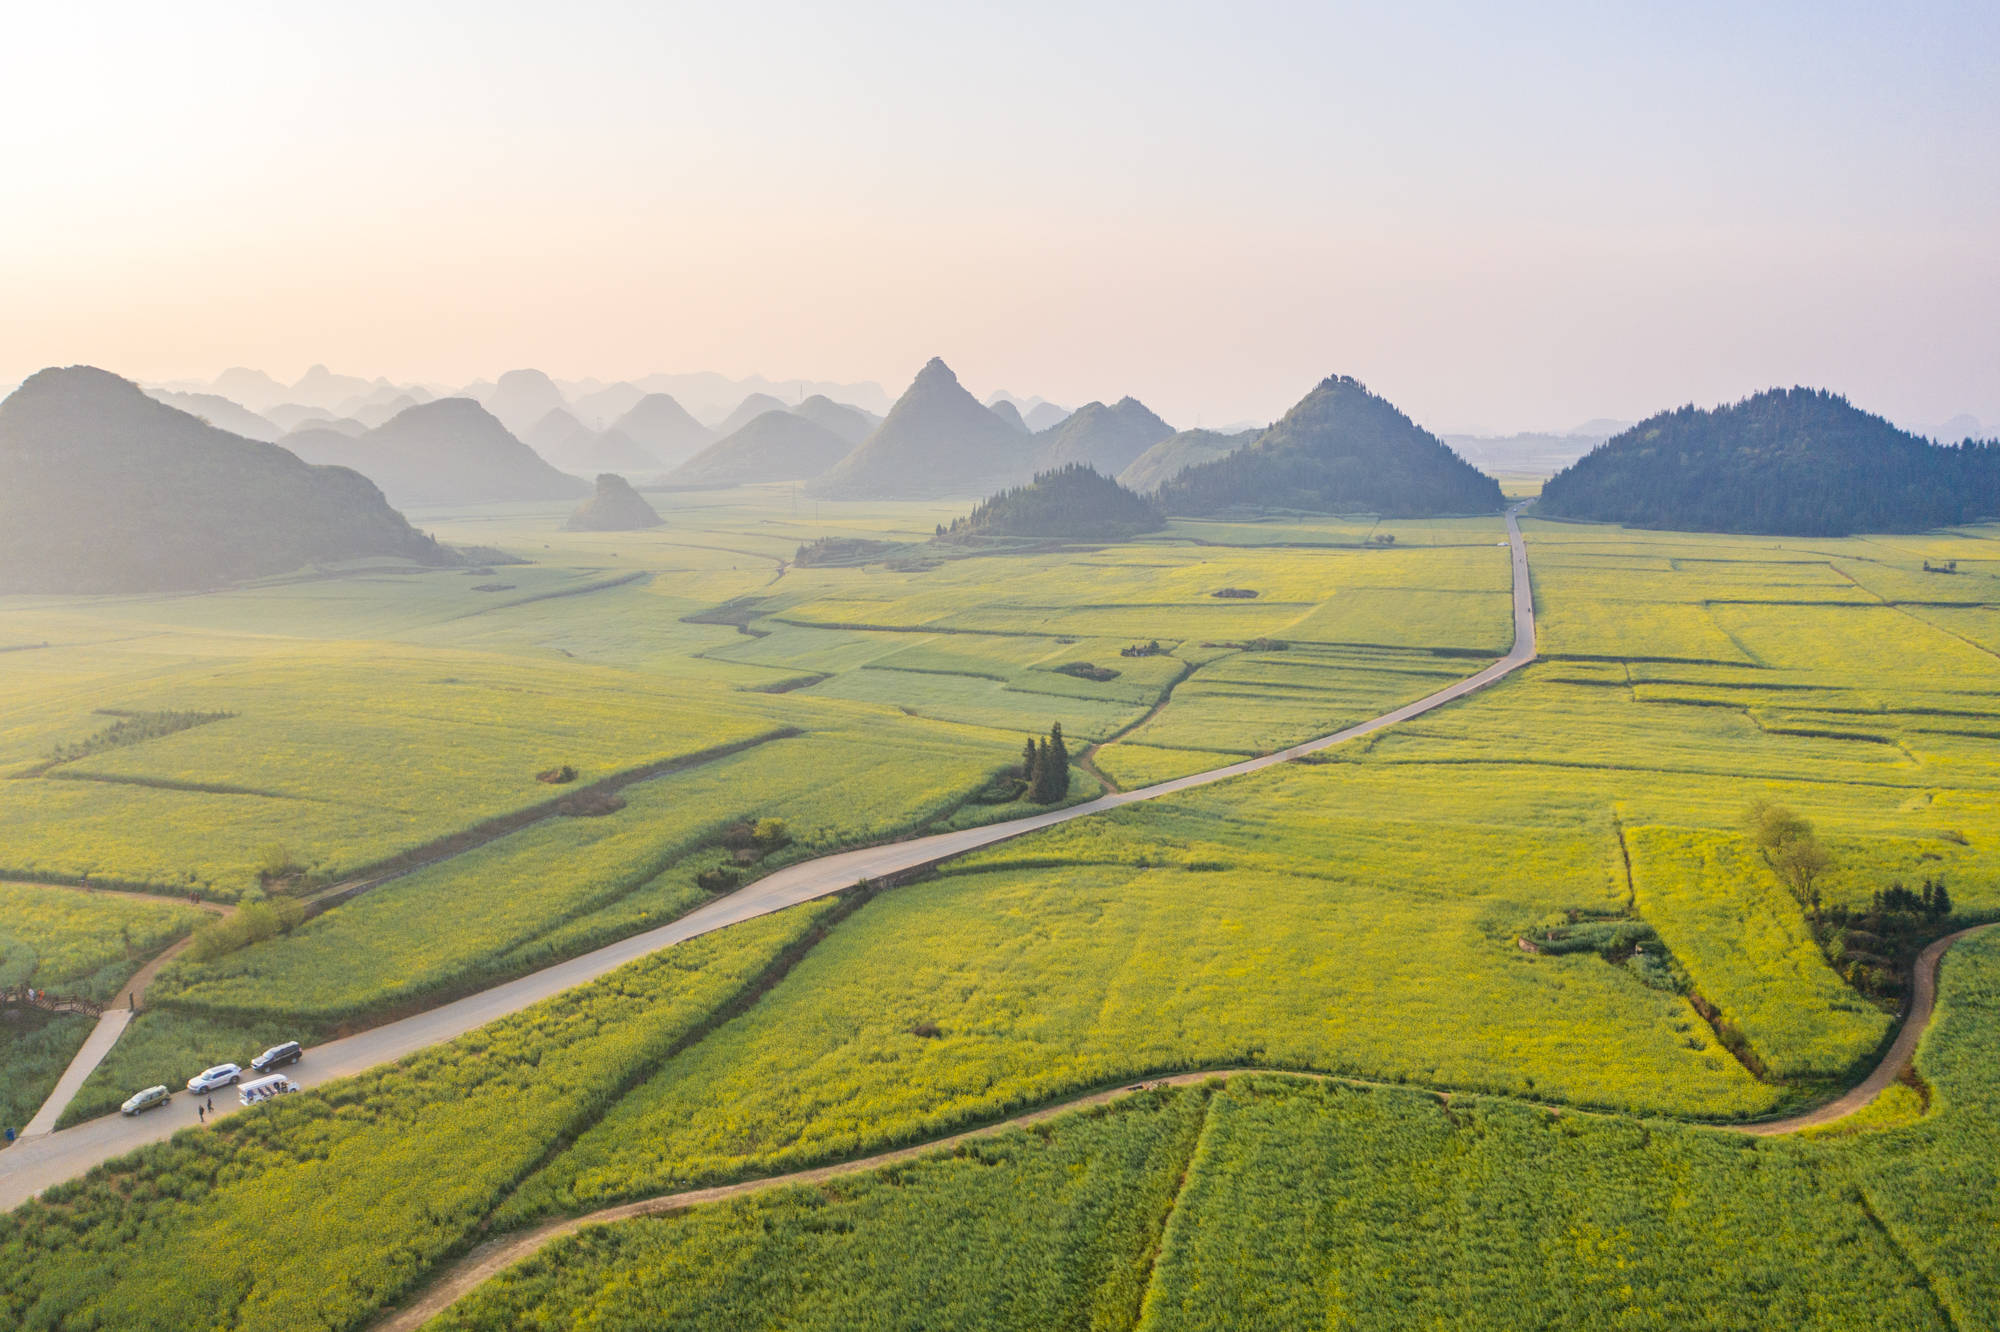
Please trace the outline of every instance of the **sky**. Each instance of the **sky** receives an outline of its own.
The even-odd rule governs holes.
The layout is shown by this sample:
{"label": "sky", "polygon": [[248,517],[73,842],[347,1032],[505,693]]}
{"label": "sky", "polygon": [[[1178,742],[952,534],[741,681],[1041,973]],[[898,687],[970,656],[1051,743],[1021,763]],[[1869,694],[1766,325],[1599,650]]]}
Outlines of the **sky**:
{"label": "sky", "polygon": [[1800,383],[1832,388],[1899,421],[2000,414],[2000,4],[1563,4],[1047,3],[412,3],[308,6],[37,5],[10,13],[0,51],[0,379],[82,361],[148,380],[207,376],[239,363],[291,380],[315,362],[349,373],[456,385],[519,366],[607,381],[661,371],[879,381],[894,394],[934,354],[981,396],[999,387],[1073,404],[1134,394],[1179,426],[1273,417],[1327,374],[1354,374],[1437,431],[1551,429]]}

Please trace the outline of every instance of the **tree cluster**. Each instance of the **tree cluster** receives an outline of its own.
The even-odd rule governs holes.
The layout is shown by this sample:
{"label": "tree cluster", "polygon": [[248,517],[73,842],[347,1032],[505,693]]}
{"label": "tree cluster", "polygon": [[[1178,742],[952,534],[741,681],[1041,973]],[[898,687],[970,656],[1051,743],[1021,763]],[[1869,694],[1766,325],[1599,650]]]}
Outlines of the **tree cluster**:
{"label": "tree cluster", "polygon": [[1037,804],[1053,804],[1067,797],[1070,785],[1069,756],[1059,722],[1053,724],[1048,735],[1039,741],[1031,737],[1024,744],[1021,776],[1026,785],[1025,797]]}
{"label": "tree cluster", "polygon": [[1763,392],[1736,404],[1707,411],[1688,406],[1653,417],[1604,443],[1545,484],[1536,506],[1539,513],[1648,527],[1837,537],[1863,531],[1911,531],[1955,524],[2000,513],[2000,442],[1965,441],[1955,446],[1937,446],[1824,391],[1796,388]]}
{"label": "tree cluster", "polygon": [[936,539],[949,542],[984,537],[1017,537],[1090,541],[1120,540],[1165,526],[1165,520],[1156,506],[1085,464],[1075,463],[1037,474],[1029,485],[1008,489],[980,503],[968,516],[953,521]]}

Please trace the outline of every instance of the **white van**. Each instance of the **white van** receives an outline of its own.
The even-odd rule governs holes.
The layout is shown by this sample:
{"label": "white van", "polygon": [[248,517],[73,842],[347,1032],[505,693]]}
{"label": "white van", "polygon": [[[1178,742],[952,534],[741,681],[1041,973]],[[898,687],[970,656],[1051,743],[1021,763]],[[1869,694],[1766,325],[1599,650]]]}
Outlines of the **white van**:
{"label": "white van", "polygon": [[280,1095],[300,1091],[299,1086],[283,1075],[273,1075],[240,1084],[239,1089],[240,1104],[247,1107]]}

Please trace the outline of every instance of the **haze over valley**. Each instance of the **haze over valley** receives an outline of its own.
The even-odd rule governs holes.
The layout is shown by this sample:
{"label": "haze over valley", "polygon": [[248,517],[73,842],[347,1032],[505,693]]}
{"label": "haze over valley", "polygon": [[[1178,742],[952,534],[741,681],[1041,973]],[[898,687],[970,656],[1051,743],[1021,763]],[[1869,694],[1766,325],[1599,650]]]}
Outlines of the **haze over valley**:
{"label": "haze over valley", "polygon": [[0,987],[0,1328],[28,1332],[511,1332],[515,1329],[854,1332],[1644,1329],[2000,1332],[2000,250],[2000,19],[1986,7],[1173,6],[378,6],[165,10],[115,1],[10,14],[0,105]]}

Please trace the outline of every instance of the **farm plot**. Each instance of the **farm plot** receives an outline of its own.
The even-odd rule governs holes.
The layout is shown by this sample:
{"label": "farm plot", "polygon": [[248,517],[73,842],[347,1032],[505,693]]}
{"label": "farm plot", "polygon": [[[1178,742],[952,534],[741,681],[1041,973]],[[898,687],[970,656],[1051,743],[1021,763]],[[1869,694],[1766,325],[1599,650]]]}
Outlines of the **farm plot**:
{"label": "farm plot", "polygon": [[[1610,909],[1615,852],[1606,827],[1546,817],[1529,838],[1517,827],[1400,821],[1379,811],[1410,790],[1368,796],[1340,765],[1244,784],[1246,811],[1164,801],[997,848],[932,882],[886,894],[852,918],[753,1011],[667,1067],[509,1205],[520,1214],[573,1209],[748,1173],[777,1171],[933,1134],[1100,1084],[1161,1071],[1218,1066],[1278,1066],[1699,1116],[1752,1113],[1775,1099],[1716,1044],[1685,1000],[1593,955],[1526,957],[1512,943],[1522,925],[1571,908]],[[1465,864],[1482,866],[1483,881],[1467,882]]]}
{"label": "farm plot", "polygon": [[873,1174],[773,1192],[664,1217],[587,1230],[484,1285],[431,1326],[444,1330],[594,1324],[696,1329],[772,1327],[834,1331],[912,1327],[913,1316],[929,1326],[994,1329],[1128,1327],[1136,1317],[1148,1276],[1148,1260],[1202,1121],[1205,1092],[1138,1095],[1109,1109],[1073,1115],[1044,1130],[1011,1132]]}
{"label": "farm plot", "polygon": [[605,978],[391,1067],[294,1096],[149,1148],[0,1218],[0,1323],[37,1332],[83,1325],[126,1329],[358,1327],[463,1241],[504,1193],[565,1137],[584,1129],[618,1094],[775,968],[839,905],[822,902],[749,922],[637,962]]}

